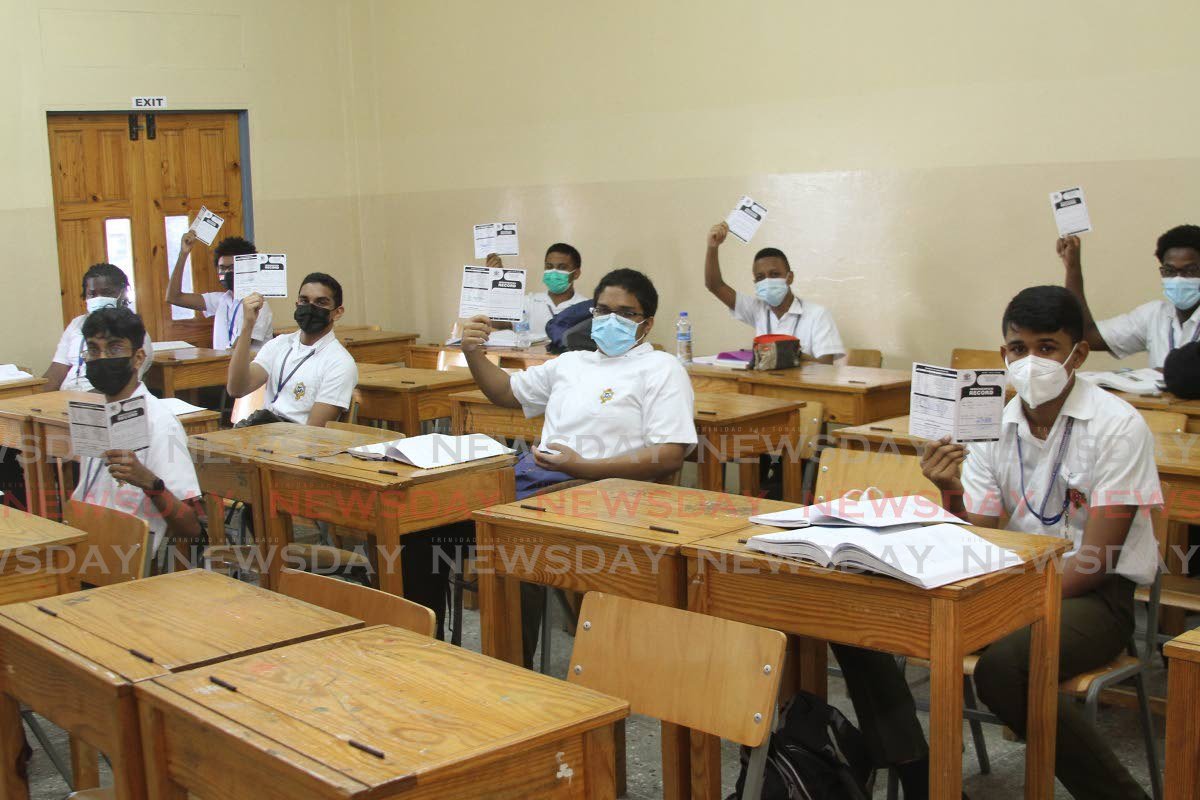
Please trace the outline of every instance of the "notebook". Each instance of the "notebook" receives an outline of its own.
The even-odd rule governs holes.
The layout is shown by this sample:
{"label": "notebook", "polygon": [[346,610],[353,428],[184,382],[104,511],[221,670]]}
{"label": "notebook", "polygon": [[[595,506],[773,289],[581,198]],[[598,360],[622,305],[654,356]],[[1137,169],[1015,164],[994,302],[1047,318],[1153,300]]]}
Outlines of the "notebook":
{"label": "notebook", "polygon": [[749,517],[751,523],[784,528],[799,528],[808,526],[887,528],[895,526],[941,523],[967,524],[963,520],[950,513],[929,498],[919,495],[895,497],[865,496],[861,499],[840,498],[830,502]]}
{"label": "notebook", "polygon": [[429,434],[351,448],[347,452],[355,458],[378,461],[387,460],[403,463],[422,469],[431,469],[515,453],[512,449],[483,434],[472,434],[464,436],[452,436],[441,434]]}
{"label": "notebook", "polygon": [[1151,368],[1126,369],[1102,372],[1077,372],[1078,376],[1091,382],[1098,386],[1135,395],[1152,396],[1160,395],[1165,388],[1162,372]]}

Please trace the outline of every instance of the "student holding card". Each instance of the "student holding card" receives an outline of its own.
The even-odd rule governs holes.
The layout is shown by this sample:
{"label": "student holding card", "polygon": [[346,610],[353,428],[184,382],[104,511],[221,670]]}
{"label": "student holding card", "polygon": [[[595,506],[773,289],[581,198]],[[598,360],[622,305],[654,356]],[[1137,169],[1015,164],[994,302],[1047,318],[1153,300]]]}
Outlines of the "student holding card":
{"label": "student holding card", "polygon": [[167,404],[150,394],[137,375],[147,355],[139,344],[146,339],[142,319],[126,307],[107,307],[90,314],[81,325],[85,343],[85,370],[88,381],[111,402],[142,395],[146,400],[149,447],[139,452],[110,450],[101,458],[81,458],[79,482],[72,499],[119,510],[146,519],[152,536],[151,551],[162,564],[167,533],[174,542],[199,543],[202,537],[199,507],[201,493],[183,427]]}
{"label": "student holding card", "polygon": [[[64,390],[90,392],[96,391],[87,377],[85,366],[85,342],[82,330],[84,322],[89,314],[103,308],[114,307],[128,308],[129,281],[124,271],[112,264],[100,263],[92,266],[85,272],[82,283],[82,295],[87,307],[87,313],[78,316],[70,322],[61,337],[49,366],[43,376],[47,380],[41,391],[53,391]],[[139,375],[144,375],[153,359],[153,348],[149,335],[143,335],[142,348],[146,356],[141,363]]]}
{"label": "student holding card", "polygon": [[[533,340],[546,338],[546,325],[551,318],[572,305],[588,301],[589,297],[575,292],[575,284],[581,274],[581,255],[575,247],[565,243],[555,243],[548,248],[545,255],[542,281],[547,291],[527,293],[525,297],[525,312],[530,325],[530,335]],[[486,259],[486,266],[496,268],[504,267],[501,257],[491,253]],[[506,322],[495,322],[491,325],[495,329],[510,329],[512,325]]]}
{"label": "student holding card", "polygon": [[[353,358],[333,333],[334,324],[344,314],[342,286],[335,278],[323,273],[313,273],[306,276],[299,290],[294,315],[299,331],[272,339],[251,360],[251,339],[238,336],[231,357],[227,385],[229,396],[240,398],[266,386],[266,406],[250,418],[253,424],[281,420],[322,427],[349,409],[358,374]],[[261,295],[251,294],[242,301],[244,324],[254,329],[266,303]]]}
{"label": "student holding card", "polygon": [[1169,352],[1185,344],[1200,340],[1200,274],[1200,225],[1180,225],[1165,232],[1157,239],[1155,254],[1163,289],[1164,299],[1149,301],[1122,315],[1099,321],[1094,320],[1085,295],[1079,236],[1067,236],[1057,239],[1056,248],[1066,270],[1065,286],[1078,298],[1083,307],[1086,339],[1091,349],[1110,352],[1118,358],[1148,351],[1150,367],[1161,369]]}
{"label": "student holding card", "polygon": [[755,328],[755,335],[778,334],[792,336],[799,340],[802,356],[823,363],[831,363],[846,352],[832,316],[824,307],[795,296],[792,291],[794,276],[786,255],[776,248],[764,248],[757,253],[751,267],[756,293],[753,297],[736,291],[724,282],[720,269],[718,250],[729,234],[728,223],[722,222],[713,226],[708,235],[705,265],[705,284],[707,289],[730,309],[734,318]]}
{"label": "student holding card", "polygon": [[[235,236],[224,238],[212,251],[213,260],[223,291],[199,293],[182,291],[185,264],[198,236],[189,230],[182,236],[178,257],[171,275],[166,297],[168,303],[202,312],[213,319],[213,349],[224,350],[230,349],[241,333],[245,320],[241,302],[234,298],[234,256],[256,254],[255,244],[243,238]],[[273,321],[270,305],[263,305],[251,329],[251,339],[260,345],[272,339]]]}

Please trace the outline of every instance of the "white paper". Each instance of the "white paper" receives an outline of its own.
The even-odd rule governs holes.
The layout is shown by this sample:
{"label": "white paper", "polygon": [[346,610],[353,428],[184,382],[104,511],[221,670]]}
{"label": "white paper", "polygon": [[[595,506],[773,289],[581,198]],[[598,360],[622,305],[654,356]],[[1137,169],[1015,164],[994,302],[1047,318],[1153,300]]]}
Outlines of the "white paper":
{"label": "white paper", "polygon": [[211,245],[224,222],[223,218],[210,211],[202,205],[195,219],[190,226],[189,230],[195,234],[198,239],[206,245]]}
{"label": "white paper", "polygon": [[19,370],[15,364],[5,364],[0,366],[0,382],[6,382],[33,378],[30,373]]}
{"label": "white paper", "polygon": [[286,255],[275,253],[259,253],[234,256],[234,298],[239,301],[256,292],[265,298],[283,298],[288,296],[286,264]]}
{"label": "white paper", "polygon": [[491,254],[502,256],[519,256],[518,227],[516,221],[505,223],[489,223],[474,226],[474,250],[476,259],[485,259]]}
{"label": "white paper", "polygon": [[390,460],[408,464],[421,469],[430,469],[515,453],[512,449],[483,434],[472,434],[464,436],[450,436],[442,434],[429,434],[351,448],[347,451],[350,455],[367,460]]}
{"label": "white paper", "polygon": [[735,208],[731,211],[726,220],[730,232],[746,244],[752,239],[768,213],[766,208],[756,202],[748,196],[743,196]]}
{"label": "white paper", "polygon": [[460,299],[459,317],[465,319],[480,315],[488,316],[493,321],[517,322],[522,318],[526,280],[526,271],[522,269],[494,268],[466,265],[463,270]]}
{"label": "white paper", "polygon": [[194,348],[196,346],[186,341],[173,340],[164,342],[153,342],[153,350],[157,353],[180,349]]}
{"label": "white paper", "polygon": [[1005,397],[1006,375],[1004,370],[958,370],[926,364],[913,363],[909,423],[909,435],[930,439],[939,439],[946,436],[959,443],[993,441],[999,440]]}
{"label": "white paper", "polygon": [[781,527],[804,527],[813,525],[880,528],[931,523],[967,524],[930,499],[920,494],[898,497],[879,497],[871,496],[853,500],[845,498],[814,505],[749,517],[751,523]]}
{"label": "white paper", "polygon": [[1123,369],[1111,371],[1082,371],[1075,373],[1080,377],[1102,387],[1131,394],[1146,396],[1158,396],[1165,390],[1162,373],[1152,368],[1142,368],[1140,369]]}
{"label": "white paper", "polygon": [[180,416],[207,410],[208,409],[188,403],[176,397],[160,399],[160,402],[168,407],[174,416]]}
{"label": "white paper", "polygon": [[141,395],[110,403],[73,401],[68,402],[68,415],[72,448],[75,455],[81,457],[101,457],[109,450],[139,451],[149,447],[149,437],[146,398]]}
{"label": "white paper", "polygon": [[1082,188],[1076,187],[1059,191],[1051,192],[1049,196],[1057,227],[1060,236],[1067,236],[1091,231],[1092,227]]}

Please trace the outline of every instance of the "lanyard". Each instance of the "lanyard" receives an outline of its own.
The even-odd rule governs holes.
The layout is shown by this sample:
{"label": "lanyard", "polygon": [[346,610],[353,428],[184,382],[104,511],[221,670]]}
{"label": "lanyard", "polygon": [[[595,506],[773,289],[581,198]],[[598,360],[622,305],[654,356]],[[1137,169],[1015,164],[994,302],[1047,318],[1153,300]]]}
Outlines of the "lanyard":
{"label": "lanyard", "polygon": [[96,468],[89,471],[85,477],[84,488],[80,499],[86,502],[89,494],[99,476],[100,471],[103,467],[103,462],[101,458],[92,459],[96,462]]}
{"label": "lanyard", "polygon": [[233,334],[237,319],[237,315],[241,307],[241,303],[237,302],[231,314],[229,319],[227,339],[228,344],[231,348],[233,344]]}
{"label": "lanyard", "polygon": [[1040,511],[1033,511],[1026,488],[1023,457],[1019,433],[1017,437],[1018,460],[1020,467],[1020,474],[1022,498],[1030,512],[1045,526],[1051,526],[1057,524],[1062,518],[1067,509],[1070,499],[1070,490],[1064,492],[1063,502],[1058,514],[1050,518],[1046,517],[1046,506],[1063,464],[1075,421],[1074,418],[1067,418],[1048,485],[1041,504]]}
{"label": "lanyard", "polygon": [[316,351],[315,349],[311,351],[302,359],[299,362],[285,378],[283,374],[291,353],[290,347],[281,365],[277,381],[277,389],[272,400],[272,405],[277,402],[287,384],[308,359],[315,355]]}
{"label": "lanyard", "polygon": [[[767,334],[773,334],[773,325],[772,321],[774,316],[770,307],[766,307],[765,311],[767,320]],[[793,319],[791,336],[798,338],[797,334],[800,318],[797,316]],[[794,300],[793,302],[798,302],[798,300]]]}

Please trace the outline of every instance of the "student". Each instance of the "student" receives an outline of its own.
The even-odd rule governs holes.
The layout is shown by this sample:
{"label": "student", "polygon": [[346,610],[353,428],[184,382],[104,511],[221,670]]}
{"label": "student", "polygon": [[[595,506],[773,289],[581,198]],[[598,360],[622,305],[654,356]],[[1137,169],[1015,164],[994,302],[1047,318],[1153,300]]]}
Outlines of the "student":
{"label": "student", "polygon": [[755,328],[755,335],[778,334],[792,336],[799,340],[802,354],[805,358],[828,364],[844,354],[845,350],[832,315],[822,306],[802,300],[791,292],[794,276],[786,255],[776,248],[764,248],[757,253],[751,266],[755,286],[754,298],[736,291],[723,281],[718,254],[719,246],[726,240],[729,230],[726,222],[712,226],[708,236],[705,264],[705,284],[707,289],[730,309],[733,317]]}
{"label": "student", "polygon": [[[524,309],[530,325],[530,337],[535,340],[546,337],[546,324],[554,316],[576,303],[587,302],[589,298],[575,291],[575,283],[581,275],[581,255],[574,246],[564,243],[555,243],[548,248],[545,255],[542,281],[547,290],[527,293],[524,299]],[[486,263],[487,267],[503,267],[502,259],[497,254],[489,254]],[[493,329],[510,329],[512,324],[505,322],[492,323]]]}
{"label": "student", "polygon": [[110,403],[136,396],[145,397],[150,445],[140,452],[110,450],[103,458],[82,458],[79,481],[72,498],[86,503],[115,509],[144,518],[150,527],[152,563],[163,563],[166,551],[162,546],[168,533],[173,542],[200,543],[202,534],[199,511],[200,489],[183,427],[166,403],[151,395],[137,374],[146,357],[144,349],[134,343],[144,342],[145,332],[141,318],[126,307],[105,307],[87,316],[81,327],[85,343],[85,370],[88,380]]}
{"label": "student", "polygon": [[1169,352],[1186,344],[1200,339],[1200,262],[1200,225],[1181,225],[1166,231],[1157,241],[1155,252],[1165,298],[1144,303],[1126,314],[1095,322],[1085,296],[1079,236],[1059,237],[1056,248],[1066,270],[1065,286],[1077,297],[1083,308],[1086,340],[1092,350],[1110,351],[1117,359],[1148,351],[1150,367],[1161,369]]}
{"label": "student", "polygon": [[[344,314],[342,286],[335,278],[323,273],[312,273],[305,277],[299,290],[294,316],[300,330],[287,335],[276,337],[263,346],[251,362],[251,339],[239,336],[233,348],[226,389],[231,397],[240,398],[266,385],[266,411],[281,420],[322,427],[349,409],[358,374],[354,359],[333,334],[334,323]],[[242,301],[243,322],[253,330],[265,304],[264,298],[255,292]]]}
{"label": "student", "polygon": [[[112,264],[99,263],[90,267],[84,274],[82,284],[82,295],[87,307],[87,313],[78,316],[70,322],[61,337],[49,366],[43,376],[47,381],[41,389],[45,392],[63,390],[90,392],[96,391],[86,375],[85,364],[85,345],[82,327],[87,315],[105,307],[128,307],[128,278],[120,268]],[[143,376],[153,359],[153,348],[150,338],[147,334],[142,341],[142,348],[145,354],[139,374]]]}
{"label": "student", "polygon": [[[234,236],[223,239],[212,251],[213,262],[224,291],[197,293],[185,293],[182,289],[183,276],[187,259],[197,238],[190,229],[182,236],[178,257],[170,278],[166,299],[169,304],[203,312],[205,316],[213,318],[213,349],[226,350],[232,347],[242,330],[244,319],[240,302],[234,299],[233,288],[234,275],[233,270],[234,256],[257,253],[255,245],[246,239]],[[251,338],[260,346],[272,338],[272,313],[269,305],[264,305],[260,311],[251,332]]]}

